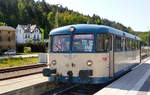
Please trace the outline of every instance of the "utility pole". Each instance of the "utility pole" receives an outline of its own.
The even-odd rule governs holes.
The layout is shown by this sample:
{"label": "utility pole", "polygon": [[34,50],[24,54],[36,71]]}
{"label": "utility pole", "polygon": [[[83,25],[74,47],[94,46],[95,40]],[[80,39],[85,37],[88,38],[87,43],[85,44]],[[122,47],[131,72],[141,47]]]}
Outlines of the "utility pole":
{"label": "utility pole", "polygon": [[150,54],[149,55],[150,48],[150,31],[148,26],[147,25],[148,31],[148,57]]}
{"label": "utility pole", "polygon": [[150,54],[149,55],[150,48],[150,31],[148,29],[148,57]]}
{"label": "utility pole", "polygon": [[60,5],[61,4],[56,4],[57,7],[56,12],[56,27],[60,26],[58,24],[58,9]]}

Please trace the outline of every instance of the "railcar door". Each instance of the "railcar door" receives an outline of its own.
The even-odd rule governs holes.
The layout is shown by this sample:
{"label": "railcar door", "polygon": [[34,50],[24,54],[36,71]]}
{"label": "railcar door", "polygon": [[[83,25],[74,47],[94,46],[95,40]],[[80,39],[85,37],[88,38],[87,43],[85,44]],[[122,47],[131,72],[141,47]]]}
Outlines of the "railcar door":
{"label": "railcar door", "polygon": [[111,48],[109,52],[109,77],[113,77],[114,75],[114,66],[115,68],[114,63],[114,35],[113,34],[111,35],[110,36],[111,41],[110,39],[111,43],[110,46]]}

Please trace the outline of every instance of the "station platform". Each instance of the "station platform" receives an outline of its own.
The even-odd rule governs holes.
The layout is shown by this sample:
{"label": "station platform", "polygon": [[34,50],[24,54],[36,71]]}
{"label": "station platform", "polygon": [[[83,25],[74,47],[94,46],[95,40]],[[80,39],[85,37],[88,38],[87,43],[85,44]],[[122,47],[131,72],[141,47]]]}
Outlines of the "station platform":
{"label": "station platform", "polygon": [[42,74],[34,74],[36,75],[32,75],[18,78],[6,80],[0,81],[0,95],[2,94],[5,95],[4,93],[15,91],[19,89],[20,89],[32,86],[33,85],[39,84],[45,82],[49,81],[47,80],[49,79],[45,77],[44,78]]}
{"label": "station platform", "polygon": [[134,69],[134,70],[128,73],[119,79],[115,81],[109,85],[102,89],[93,95],[150,95],[150,60],[147,61],[135,68]]}

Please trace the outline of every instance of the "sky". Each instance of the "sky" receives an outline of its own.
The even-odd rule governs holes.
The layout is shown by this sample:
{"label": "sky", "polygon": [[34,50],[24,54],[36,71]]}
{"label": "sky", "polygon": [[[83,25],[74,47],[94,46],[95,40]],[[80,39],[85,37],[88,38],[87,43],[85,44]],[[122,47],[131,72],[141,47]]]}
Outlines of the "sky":
{"label": "sky", "polygon": [[72,10],[77,11],[85,15],[88,15],[93,16],[91,15],[95,14],[99,15],[102,19],[103,18],[109,19],[109,20],[118,22],[126,26],[126,27],[130,26],[134,31],[149,31],[150,29],[150,0],[44,0],[50,4],[60,4],[64,7],[67,7]]}

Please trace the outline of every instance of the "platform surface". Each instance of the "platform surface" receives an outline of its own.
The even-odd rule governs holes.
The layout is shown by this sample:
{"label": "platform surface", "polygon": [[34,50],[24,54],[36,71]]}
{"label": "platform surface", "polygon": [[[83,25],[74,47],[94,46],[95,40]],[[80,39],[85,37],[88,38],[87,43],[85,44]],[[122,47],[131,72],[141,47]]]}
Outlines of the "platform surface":
{"label": "platform surface", "polygon": [[48,78],[43,76],[42,74],[34,74],[36,75],[32,75],[18,78],[6,80],[0,81],[0,94],[15,90],[30,86],[44,82],[47,82],[48,80]]}
{"label": "platform surface", "polygon": [[149,60],[144,63],[140,65],[132,71],[128,73],[119,79],[112,83],[96,93],[93,95],[150,95],[150,60]]}

